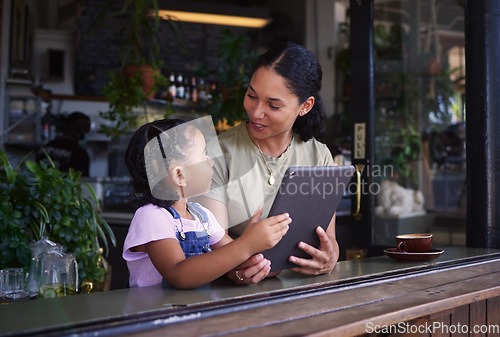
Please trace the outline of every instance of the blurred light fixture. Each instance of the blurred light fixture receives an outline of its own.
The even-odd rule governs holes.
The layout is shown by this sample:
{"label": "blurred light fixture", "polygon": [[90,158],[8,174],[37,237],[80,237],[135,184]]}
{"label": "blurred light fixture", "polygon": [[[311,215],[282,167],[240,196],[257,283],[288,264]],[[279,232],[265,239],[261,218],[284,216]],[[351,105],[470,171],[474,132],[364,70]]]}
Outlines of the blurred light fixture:
{"label": "blurred light fixture", "polygon": [[164,1],[164,6],[160,1],[159,11],[159,15],[162,19],[186,22],[243,27],[256,28],[264,28],[271,20],[267,11],[258,9],[234,7],[206,4],[207,3],[181,2]]}

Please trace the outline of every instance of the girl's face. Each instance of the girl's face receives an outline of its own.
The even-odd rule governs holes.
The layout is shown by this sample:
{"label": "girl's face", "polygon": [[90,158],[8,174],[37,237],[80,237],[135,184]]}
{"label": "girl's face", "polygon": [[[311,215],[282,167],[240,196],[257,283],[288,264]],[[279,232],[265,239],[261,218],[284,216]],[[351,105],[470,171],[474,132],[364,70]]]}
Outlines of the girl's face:
{"label": "girl's face", "polygon": [[262,67],[254,72],[245,96],[244,103],[244,107],[249,118],[249,132],[251,137],[259,140],[290,133],[293,125],[297,117],[303,108],[304,104],[299,104],[298,97],[292,93],[285,83],[284,78],[271,69]]}
{"label": "girl's face", "polygon": [[187,198],[207,193],[209,191],[213,172],[212,168],[214,163],[212,159],[207,155],[205,139],[202,133],[198,130],[196,130],[193,138],[192,145],[189,149],[185,160],[182,164],[183,168],[182,172],[187,185],[183,187],[185,197]]}

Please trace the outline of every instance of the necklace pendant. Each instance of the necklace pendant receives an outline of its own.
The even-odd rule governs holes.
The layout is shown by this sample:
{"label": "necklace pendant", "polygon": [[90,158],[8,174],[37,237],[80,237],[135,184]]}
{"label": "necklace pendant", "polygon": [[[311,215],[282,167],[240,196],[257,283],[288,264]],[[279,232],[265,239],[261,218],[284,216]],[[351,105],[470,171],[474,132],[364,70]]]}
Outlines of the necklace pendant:
{"label": "necklace pendant", "polygon": [[275,181],[275,179],[273,175],[271,174],[268,180],[268,182],[270,185],[274,185]]}

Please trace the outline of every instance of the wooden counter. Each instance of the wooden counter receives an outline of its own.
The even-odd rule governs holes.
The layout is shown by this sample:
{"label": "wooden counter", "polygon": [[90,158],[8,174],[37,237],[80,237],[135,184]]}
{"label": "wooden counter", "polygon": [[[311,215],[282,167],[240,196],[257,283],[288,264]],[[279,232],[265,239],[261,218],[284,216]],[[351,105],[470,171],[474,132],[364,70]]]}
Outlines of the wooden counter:
{"label": "wooden counter", "polygon": [[[392,260],[386,256],[357,260],[339,262],[332,274],[310,277],[286,271],[279,276],[251,286],[235,286],[223,279],[195,290],[168,290],[158,286],[115,290],[106,292],[6,304],[0,306],[0,335],[49,335],[60,336],[78,333],[85,335],[184,336],[217,335],[252,336],[307,335],[355,336],[377,331],[390,325],[405,322],[414,329],[428,325],[437,319],[447,323],[480,324],[500,325],[500,250],[464,248],[445,248],[445,254],[429,262],[404,262]],[[499,332],[483,336],[500,336]]]}

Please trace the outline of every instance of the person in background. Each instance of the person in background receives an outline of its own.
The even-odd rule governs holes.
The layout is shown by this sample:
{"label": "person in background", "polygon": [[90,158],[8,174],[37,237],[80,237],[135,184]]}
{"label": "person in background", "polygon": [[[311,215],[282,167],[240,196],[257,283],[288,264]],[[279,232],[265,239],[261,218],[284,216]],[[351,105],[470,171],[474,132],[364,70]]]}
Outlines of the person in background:
{"label": "person in background", "polygon": [[37,160],[42,160],[48,163],[47,154],[59,170],[63,171],[67,171],[71,168],[78,171],[82,172],[82,176],[89,177],[89,172],[90,160],[87,151],[81,146],[86,142],[86,138],[91,126],[91,119],[85,114],[81,112],[74,112],[62,117],[63,129],[63,133],[41,148],[44,149],[37,151]]}
{"label": "person in background", "polygon": [[[195,121],[186,122],[176,119],[164,119],[145,124],[136,131],[130,141],[125,156],[125,162],[130,172],[131,183],[135,191],[135,200],[138,207],[133,217],[124,243],[123,257],[126,261],[130,273],[129,284],[131,288],[161,284],[165,286],[183,289],[199,287],[216,279],[231,271],[254,254],[276,245],[287,231],[291,220],[288,214],[282,214],[259,221],[261,209],[257,210],[246,229],[239,238],[233,241],[218,223],[211,212],[198,204],[192,202],[188,202],[188,198],[206,193],[210,188],[213,162],[206,152],[205,137]],[[261,278],[265,277],[271,268],[268,264],[260,266],[267,272],[262,274]],[[210,117],[210,125],[215,133],[212,121]]]}
{"label": "person in background", "polygon": [[[258,59],[244,99],[244,107],[247,113],[248,121],[232,128],[219,135],[218,142],[222,150],[222,159],[215,161],[211,192],[196,200],[212,211],[219,222],[236,238],[242,233],[250,217],[263,202],[263,218],[267,216],[286,170],[291,166],[333,166],[334,162],[331,153],[325,144],[315,140],[325,132],[325,116],[320,95],[322,72],[320,65],[312,52],[301,46],[292,42],[277,45],[262,55]],[[290,255],[289,260],[298,266],[292,270],[300,273],[314,275],[328,273],[332,271],[339,257],[339,249],[335,234],[335,214],[331,220],[326,232],[318,226],[316,231],[321,243],[317,249],[303,241],[298,246],[313,258],[307,260]],[[238,274],[246,283],[259,283],[260,275],[259,264],[265,257],[261,254],[257,254],[253,258],[237,268]]]}

